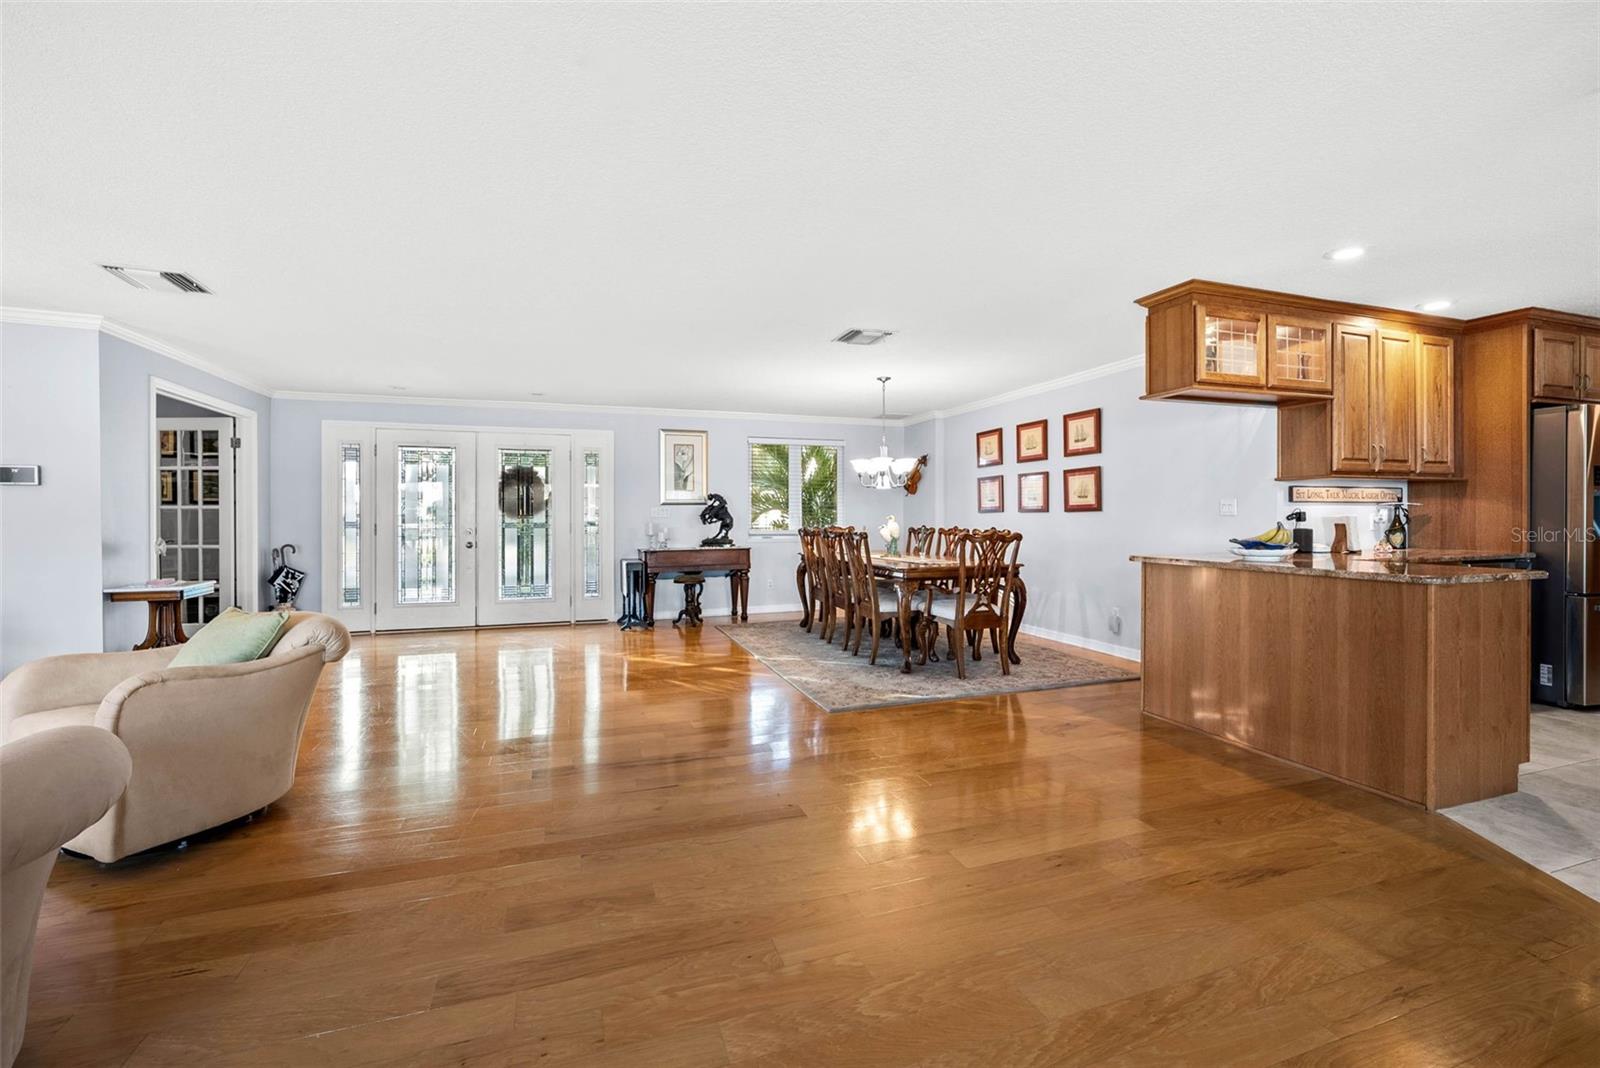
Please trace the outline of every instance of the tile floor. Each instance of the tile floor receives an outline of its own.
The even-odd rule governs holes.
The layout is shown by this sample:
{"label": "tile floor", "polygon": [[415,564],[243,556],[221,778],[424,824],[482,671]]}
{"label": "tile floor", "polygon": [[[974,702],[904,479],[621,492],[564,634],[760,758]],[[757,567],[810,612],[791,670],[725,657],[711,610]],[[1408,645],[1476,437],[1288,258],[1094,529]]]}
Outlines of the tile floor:
{"label": "tile floor", "polygon": [[1531,721],[1531,760],[1521,766],[1518,793],[1446,809],[1444,814],[1523,859],[1594,898],[1600,899],[1600,712],[1587,713],[1533,705]]}

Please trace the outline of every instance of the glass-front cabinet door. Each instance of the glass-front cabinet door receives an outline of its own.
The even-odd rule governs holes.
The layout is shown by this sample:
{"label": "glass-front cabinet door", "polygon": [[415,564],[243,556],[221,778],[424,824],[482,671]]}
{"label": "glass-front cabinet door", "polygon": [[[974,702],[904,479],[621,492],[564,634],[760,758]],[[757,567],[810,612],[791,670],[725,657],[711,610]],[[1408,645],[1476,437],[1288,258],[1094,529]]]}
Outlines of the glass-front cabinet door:
{"label": "glass-front cabinet door", "polygon": [[1196,381],[1215,384],[1260,386],[1266,383],[1267,352],[1265,316],[1259,312],[1245,309],[1200,305],[1196,304]]}
{"label": "glass-front cabinet door", "polygon": [[582,487],[574,484],[569,439],[564,436],[483,434],[479,434],[478,473],[479,496],[477,526],[483,535],[478,578],[478,623],[484,625],[570,621],[573,617],[574,556],[571,541],[575,506],[582,501]]}
{"label": "glass-front cabinet door", "polygon": [[1269,335],[1268,386],[1314,393],[1330,393],[1332,388],[1331,365],[1331,321],[1272,314],[1269,318]]}
{"label": "glass-front cabinet door", "polygon": [[476,620],[476,493],[475,434],[429,431],[379,430],[377,434],[376,584],[375,617],[377,629],[411,629],[473,626]]}

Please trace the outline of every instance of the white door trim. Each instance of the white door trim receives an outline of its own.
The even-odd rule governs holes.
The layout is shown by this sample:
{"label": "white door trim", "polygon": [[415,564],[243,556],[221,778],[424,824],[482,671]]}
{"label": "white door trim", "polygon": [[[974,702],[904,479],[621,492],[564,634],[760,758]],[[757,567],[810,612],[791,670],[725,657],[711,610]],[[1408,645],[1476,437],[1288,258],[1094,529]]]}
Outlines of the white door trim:
{"label": "white door trim", "polygon": [[158,396],[162,395],[196,404],[234,417],[240,442],[237,476],[234,487],[236,497],[235,560],[240,606],[244,611],[253,612],[260,608],[262,586],[259,524],[260,502],[258,414],[253,410],[174,382],[151,375],[149,382],[148,422],[145,435],[148,458],[147,481],[144,494],[150,517],[146,547],[147,568],[151,579],[159,575],[154,545],[159,535],[159,511],[155,504],[159,476],[155,442]]}

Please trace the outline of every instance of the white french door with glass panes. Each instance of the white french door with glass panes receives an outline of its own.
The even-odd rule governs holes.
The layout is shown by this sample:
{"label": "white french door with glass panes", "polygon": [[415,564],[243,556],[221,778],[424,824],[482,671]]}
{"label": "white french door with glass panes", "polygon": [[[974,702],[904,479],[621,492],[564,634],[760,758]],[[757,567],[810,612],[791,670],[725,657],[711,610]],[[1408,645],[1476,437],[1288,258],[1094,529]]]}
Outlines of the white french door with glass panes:
{"label": "white french door with glass panes", "polygon": [[470,627],[476,622],[476,435],[471,433],[381,429],[376,432],[375,571],[374,623],[379,630]]}
{"label": "white french door with glass panes", "polygon": [[354,630],[438,628],[609,620],[615,616],[615,559],[610,519],[614,503],[611,432],[574,431],[408,428],[329,422],[323,425],[323,606]]}
{"label": "white french door with glass panes", "polygon": [[192,634],[226,607],[238,604],[235,576],[235,521],[234,420],[229,417],[158,418],[156,420],[156,531],[152,570],[154,577],[185,582],[216,580],[218,592],[182,603],[181,622],[186,634]]}
{"label": "white french door with glass panes", "polygon": [[478,503],[477,528],[481,535],[478,575],[477,623],[481,625],[564,622],[573,619],[573,564],[572,543],[574,507],[581,497],[573,483],[568,436],[479,433],[478,438]]}

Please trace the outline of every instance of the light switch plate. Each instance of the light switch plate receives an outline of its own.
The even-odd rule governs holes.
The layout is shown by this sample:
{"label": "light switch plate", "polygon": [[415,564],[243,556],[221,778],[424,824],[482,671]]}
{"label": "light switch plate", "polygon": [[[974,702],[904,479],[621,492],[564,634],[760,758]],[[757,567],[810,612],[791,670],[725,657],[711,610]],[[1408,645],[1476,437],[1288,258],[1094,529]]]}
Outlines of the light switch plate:
{"label": "light switch plate", "polygon": [[1237,499],[1229,498],[1227,499],[1221,499],[1219,503],[1219,516],[1237,516],[1238,512],[1238,506]]}

